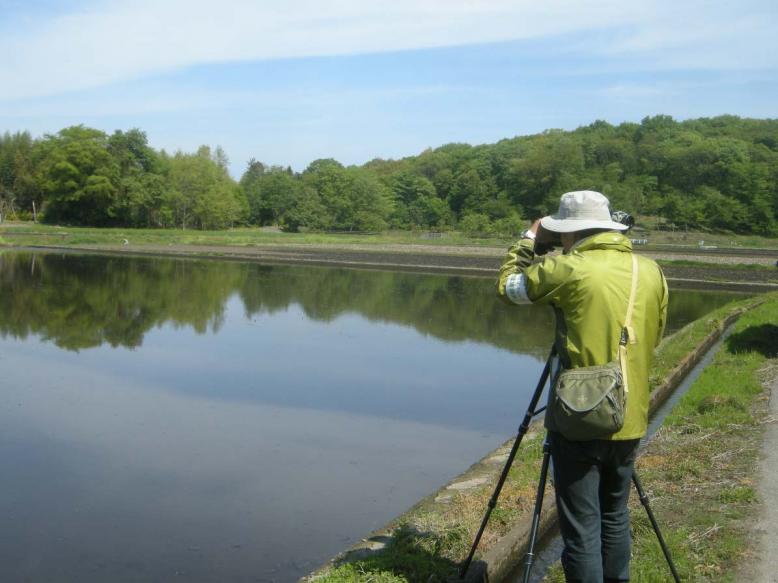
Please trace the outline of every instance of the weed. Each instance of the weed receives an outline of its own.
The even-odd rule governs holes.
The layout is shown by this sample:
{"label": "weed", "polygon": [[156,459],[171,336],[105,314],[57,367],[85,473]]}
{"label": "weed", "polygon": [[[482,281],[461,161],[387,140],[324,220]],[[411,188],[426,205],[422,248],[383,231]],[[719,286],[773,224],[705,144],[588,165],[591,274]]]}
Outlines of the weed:
{"label": "weed", "polygon": [[696,409],[699,414],[704,414],[713,412],[718,409],[727,408],[742,412],[746,411],[746,407],[740,400],[733,396],[724,396],[716,394],[717,395],[709,395],[705,397],[697,404]]}
{"label": "weed", "polygon": [[750,504],[756,500],[756,494],[753,488],[749,486],[732,486],[734,487],[723,488],[719,495],[720,501],[726,504]]}
{"label": "weed", "polygon": [[408,524],[399,527],[393,534],[391,540],[384,551],[354,562],[344,563],[316,578],[317,583],[349,583],[358,581],[362,583],[373,582],[382,583],[409,582],[432,583],[445,580],[457,573],[457,565],[447,556],[455,549],[459,549],[466,533],[461,527],[452,528],[440,533],[421,533]]}

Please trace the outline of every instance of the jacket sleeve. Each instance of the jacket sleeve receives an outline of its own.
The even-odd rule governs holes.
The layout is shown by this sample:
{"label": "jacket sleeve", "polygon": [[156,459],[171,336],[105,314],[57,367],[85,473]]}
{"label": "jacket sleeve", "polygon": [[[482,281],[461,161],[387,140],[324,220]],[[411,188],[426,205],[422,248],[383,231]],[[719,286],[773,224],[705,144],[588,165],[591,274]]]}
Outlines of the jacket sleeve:
{"label": "jacket sleeve", "polygon": [[509,249],[500,271],[497,293],[500,298],[510,303],[534,303],[545,304],[558,302],[564,287],[573,281],[570,256],[560,255],[552,257],[545,257],[540,263],[533,263],[534,255],[534,240],[523,239]]}
{"label": "jacket sleeve", "polygon": [[534,241],[530,239],[522,239],[510,247],[504,258],[503,263],[500,269],[497,285],[497,293],[499,298],[508,303],[521,303],[512,298],[517,297],[509,291],[517,286],[523,286],[522,278],[519,277],[527,267],[531,265],[535,257],[534,248]]}

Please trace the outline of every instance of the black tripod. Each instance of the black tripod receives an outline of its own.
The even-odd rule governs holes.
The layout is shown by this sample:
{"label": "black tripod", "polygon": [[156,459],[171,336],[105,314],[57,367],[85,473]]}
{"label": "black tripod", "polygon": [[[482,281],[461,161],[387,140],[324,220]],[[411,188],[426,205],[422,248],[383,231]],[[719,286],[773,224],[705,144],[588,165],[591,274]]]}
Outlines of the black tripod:
{"label": "black tripod", "polygon": [[[469,568],[476,550],[501,491],[517,452],[533,418],[547,407],[536,408],[550,376],[552,361],[556,353],[553,346],[542,372],[524,418],[520,426],[515,440],[492,496],[488,504],[487,509],[468,555],[460,570],[460,579],[464,579]],[[534,560],[534,551],[540,523],[541,513],[551,455],[547,435],[544,441],[540,475],[536,496],[528,548],[525,558],[525,565],[523,579],[523,583],[529,583],[531,571]],[[669,550],[664,540],[649,504],[649,500],[635,472],[633,473],[632,479],[638,493],[639,498],[647,513],[676,583],[680,583],[680,578],[675,567]]]}
{"label": "black tripod", "polygon": [[496,506],[497,501],[519,447],[530,425],[532,418],[546,408],[544,407],[538,410],[536,408],[550,375],[551,366],[553,358],[556,353],[554,347],[552,347],[532,397],[524,418],[520,426],[515,440],[492,496],[488,503],[486,511],[469,553],[460,570],[460,578],[464,579],[487,524],[492,511]]}

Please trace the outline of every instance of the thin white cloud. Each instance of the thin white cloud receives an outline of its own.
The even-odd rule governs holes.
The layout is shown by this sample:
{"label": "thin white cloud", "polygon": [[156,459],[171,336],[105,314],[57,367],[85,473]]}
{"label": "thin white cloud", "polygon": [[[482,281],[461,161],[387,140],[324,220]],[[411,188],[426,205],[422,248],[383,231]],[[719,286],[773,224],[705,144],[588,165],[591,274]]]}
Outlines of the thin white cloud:
{"label": "thin white cloud", "polygon": [[288,0],[281,2],[266,0],[130,0],[93,0],[89,3],[45,20],[38,10],[33,21],[20,9],[0,21],[0,54],[14,56],[0,61],[0,100],[20,99],[97,87],[209,63],[393,51],[555,36],[565,43],[564,35],[599,30],[595,42],[579,41],[572,46],[585,53],[642,59],[658,68],[707,68],[774,67],[778,64],[775,29],[777,6],[773,1],[753,0],[730,4],[708,0],[636,0],[628,3],[621,0],[421,0]]}
{"label": "thin white cloud", "polygon": [[619,0],[593,0],[584,4],[576,0],[379,0],[368,2],[353,0],[288,0],[282,3],[266,0],[226,0],[216,3],[209,0],[117,0],[93,4],[31,24],[24,14],[8,17],[0,26],[0,54],[14,56],[0,61],[0,99],[23,98],[89,88],[205,63],[391,51],[523,39],[633,23],[646,15],[645,7],[636,9]]}
{"label": "thin white cloud", "polygon": [[307,88],[262,90],[224,90],[217,88],[207,89],[199,88],[194,92],[185,88],[153,84],[146,86],[80,92],[61,96],[17,100],[6,103],[0,112],[0,120],[25,119],[40,117],[52,117],[77,119],[176,113],[181,114],[215,109],[242,108],[273,110],[281,109],[305,111],[337,108],[345,103],[366,102],[379,102],[408,98],[422,98],[437,95],[475,93],[488,93],[487,89],[463,85],[425,85],[389,88],[370,88],[330,89],[312,94]]}
{"label": "thin white cloud", "polygon": [[687,4],[682,12],[669,11],[657,16],[651,26],[641,26],[620,35],[606,50],[609,54],[630,58],[639,55],[651,55],[662,68],[739,69],[774,68],[778,63],[778,45],[776,41],[775,28],[778,24],[778,4],[765,8],[756,7],[751,10],[741,4],[721,5],[705,5],[690,2],[697,10],[690,10]]}
{"label": "thin white cloud", "polygon": [[674,86],[669,86],[666,84],[659,86],[655,84],[648,85],[644,84],[617,84],[590,92],[594,95],[615,99],[624,99],[649,98],[666,94],[675,90]]}

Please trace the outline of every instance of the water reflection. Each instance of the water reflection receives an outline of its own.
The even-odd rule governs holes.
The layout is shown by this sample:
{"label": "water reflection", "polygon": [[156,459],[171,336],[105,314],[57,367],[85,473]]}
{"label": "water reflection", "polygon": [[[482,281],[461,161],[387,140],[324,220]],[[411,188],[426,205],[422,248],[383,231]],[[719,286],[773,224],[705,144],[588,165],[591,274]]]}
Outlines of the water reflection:
{"label": "water reflection", "polygon": [[9,470],[0,475],[0,541],[0,581],[107,581],[293,581],[425,495],[495,442],[493,434],[364,415],[201,398],[167,390],[121,371],[117,375],[70,352],[0,343],[3,355],[14,363],[15,370],[6,375],[0,400],[1,433],[0,462]]}
{"label": "water reflection", "polygon": [[[443,340],[484,342],[513,351],[542,356],[552,339],[551,318],[546,310],[518,309],[501,304],[494,297],[490,279],[310,267],[264,266],[250,263],[134,258],[69,254],[19,253],[0,253],[0,333],[22,339],[33,334],[71,351],[103,345],[139,347],[147,331],[165,324],[189,326],[198,333],[217,332],[223,324],[226,301],[235,295],[241,298],[247,318],[283,311],[298,304],[309,319],[326,322],[347,313],[357,313],[369,320],[401,324]],[[670,309],[668,332],[733,299],[733,293],[673,291]]]}

